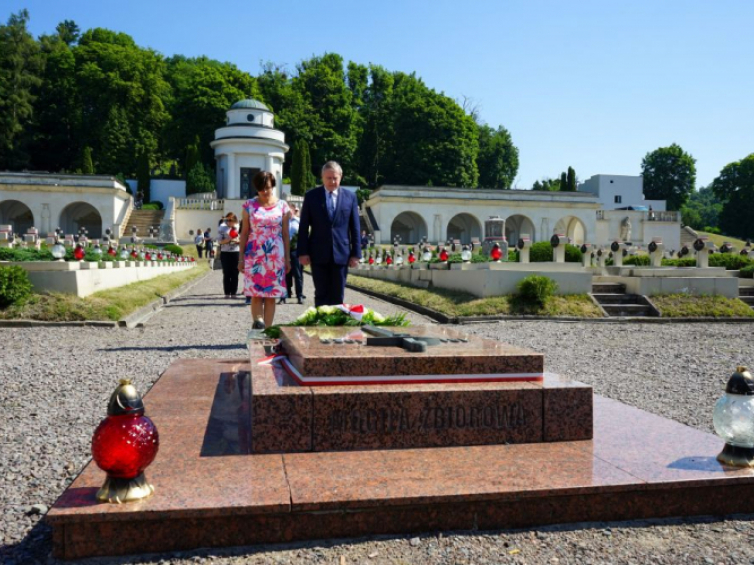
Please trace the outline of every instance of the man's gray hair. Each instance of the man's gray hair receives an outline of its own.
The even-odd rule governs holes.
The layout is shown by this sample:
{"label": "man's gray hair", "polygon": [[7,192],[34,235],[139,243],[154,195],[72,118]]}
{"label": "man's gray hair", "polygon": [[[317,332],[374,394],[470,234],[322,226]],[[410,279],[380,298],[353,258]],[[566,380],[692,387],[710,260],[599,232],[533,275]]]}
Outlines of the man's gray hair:
{"label": "man's gray hair", "polygon": [[322,173],[323,175],[326,170],[332,170],[336,171],[339,175],[343,176],[343,172],[341,166],[335,161],[328,161],[323,165],[322,169]]}

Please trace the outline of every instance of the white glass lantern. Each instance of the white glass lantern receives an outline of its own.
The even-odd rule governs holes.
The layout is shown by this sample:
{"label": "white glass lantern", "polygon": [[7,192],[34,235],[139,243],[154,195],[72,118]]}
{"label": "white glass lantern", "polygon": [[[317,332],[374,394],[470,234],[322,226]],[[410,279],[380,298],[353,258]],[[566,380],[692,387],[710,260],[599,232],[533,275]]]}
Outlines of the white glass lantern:
{"label": "white glass lantern", "polygon": [[467,246],[464,245],[462,249],[461,256],[462,261],[466,262],[470,261],[472,257],[472,253]]}
{"label": "white glass lantern", "polygon": [[118,256],[120,260],[125,261],[129,259],[129,254],[126,248],[122,247]]}
{"label": "white glass lantern", "polygon": [[62,261],[66,254],[66,250],[65,246],[58,241],[54,245],[51,250],[53,257],[57,260]]}
{"label": "white glass lantern", "polygon": [[402,255],[398,255],[395,260],[395,264],[398,266],[402,266],[404,262],[403,256]]}
{"label": "white glass lantern", "polygon": [[746,467],[754,467],[754,380],[748,370],[744,367],[738,367],[735,373],[730,377],[723,395],[717,402],[714,409],[713,420],[715,431],[726,443],[724,449],[716,458],[721,462],[727,465]]}
{"label": "white glass lantern", "polygon": [[99,244],[98,244],[93,247],[92,252],[95,256],[100,257],[101,257],[103,253],[101,248]]}
{"label": "white glass lantern", "polygon": [[382,262],[382,257],[380,253],[377,253],[375,260],[376,265],[380,265]]}
{"label": "white glass lantern", "polygon": [[429,262],[432,258],[432,254],[429,248],[425,247],[422,254],[422,261],[425,262]]}

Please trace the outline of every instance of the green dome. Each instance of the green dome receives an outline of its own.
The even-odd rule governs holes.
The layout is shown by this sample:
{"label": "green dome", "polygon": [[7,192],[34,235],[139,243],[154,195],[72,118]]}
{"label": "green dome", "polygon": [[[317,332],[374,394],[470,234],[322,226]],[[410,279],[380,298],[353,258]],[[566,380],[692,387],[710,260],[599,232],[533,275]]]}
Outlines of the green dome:
{"label": "green dome", "polygon": [[254,109],[270,111],[266,105],[259,101],[252,99],[247,99],[236,102],[232,105],[230,109]]}

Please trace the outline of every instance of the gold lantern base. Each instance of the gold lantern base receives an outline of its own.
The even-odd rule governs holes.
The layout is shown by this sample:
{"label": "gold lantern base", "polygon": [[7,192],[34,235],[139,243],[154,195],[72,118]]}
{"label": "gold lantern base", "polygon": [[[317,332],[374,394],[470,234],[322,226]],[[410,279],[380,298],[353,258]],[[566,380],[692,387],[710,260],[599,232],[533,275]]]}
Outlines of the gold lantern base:
{"label": "gold lantern base", "polygon": [[717,460],[726,465],[740,467],[754,467],[754,448],[742,447],[736,446],[726,443],[721,453],[717,456]]}
{"label": "gold lantern base", "polygon": [[115,478],[108,476],[103,485],[97,493],[96,497],[100,502],[119,503],[131,502],[144,499],[152,495],[155,489],[147,480],[143,472],[133,479]]}

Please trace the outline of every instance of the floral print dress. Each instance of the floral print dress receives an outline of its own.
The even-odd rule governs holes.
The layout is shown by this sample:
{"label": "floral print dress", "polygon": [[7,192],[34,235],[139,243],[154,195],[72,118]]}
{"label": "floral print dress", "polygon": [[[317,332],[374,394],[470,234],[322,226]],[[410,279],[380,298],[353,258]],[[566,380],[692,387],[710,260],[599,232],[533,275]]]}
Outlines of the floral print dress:
{"label": "floral print dress", "polygon": [[249,235],[244,254],[244,295],[253,297],[276,298],[285,297],[287,293],[285,283],[285,252],[282,232],[283,218],[291,211],[285,201],[279,201],[271,207],[263,207],[255,198],[247,201],[243,206],[249,216],[250,228]]}

